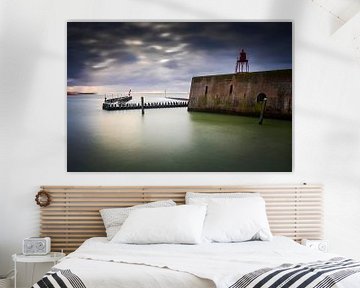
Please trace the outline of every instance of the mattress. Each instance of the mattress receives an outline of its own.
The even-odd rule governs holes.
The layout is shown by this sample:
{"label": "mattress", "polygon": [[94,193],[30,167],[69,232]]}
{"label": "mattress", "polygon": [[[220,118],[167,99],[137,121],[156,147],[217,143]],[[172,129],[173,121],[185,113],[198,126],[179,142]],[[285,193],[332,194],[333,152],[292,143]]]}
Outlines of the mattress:
{"label": "mattress", "polygon": [[[86,241],[77,250],[66,257],[58,264],[54,268],[60,271],[70,271],[80,279],[86,288],[99,287],[119,287],[126,288],[131,287],[156,288],[171,287],[175,288],[182,287],[207,288],[252,287],[256,286],[236,286],[237,281],[257,271],[269,271],[276,266],[285,267],[284,271],[290,269],[289,265],[301,263],[318,263],[318,261],[331,261],[328,259],[337,259],[337,255],[316,251],[301,245],[285,237],[274,237],[273,241],[251,241],[239,243],[206,243],[198,245],[181,245],[169,244],[147,245],[113,244],[109,242],[104,238],[92,238]],[[323,287],[344,287],[355,288],[360,287],[360,282],[359,263],[351,265],[352,273],[331,285]],[[316,287],[303,285],[302,287]],[[270,286],[257,286],[261,287],[272,287]]]}

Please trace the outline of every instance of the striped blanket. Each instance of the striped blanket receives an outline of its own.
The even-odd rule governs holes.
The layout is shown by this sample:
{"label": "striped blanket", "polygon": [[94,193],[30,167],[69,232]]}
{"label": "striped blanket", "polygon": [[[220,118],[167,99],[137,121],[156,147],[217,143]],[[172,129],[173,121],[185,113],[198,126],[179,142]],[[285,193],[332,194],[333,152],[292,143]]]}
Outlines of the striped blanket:
{"label": "striped blanket", "polygon": [[47,273],[44,277],[31,287],[34,288],[59,288],[57,287],[64,288],[86,288],[82,281],[78,276],[74,274],[68,269],[64,270],[58,269],[53,268],[52,270]]}
{"label": "striped blanket", "polygon": [[312,288],[327,288],[336,287],[335,285],[342,280],[351,275],[360,272],[360,263],[351,259],[339,258],[334,258],[327,261],[320,261],[302,264],[285,264],[275,268],[269,268],[261,269],[245,275],[228,288]]}
{"label": "striped blanket", "polygon": [[[228,288],[327,288],[336,287],[337,283],[349,276],[360,272],[360,262],[351,259],[339,258],[334,258],[327,261],[320,261],[302,264],[284,264],[275,268],[264,268],[250,273],[243,276]],[[68,269],[63,270],[54,268],[45,275],[42,279],[32,286],[32,288],[86,288],[82,280]]]}

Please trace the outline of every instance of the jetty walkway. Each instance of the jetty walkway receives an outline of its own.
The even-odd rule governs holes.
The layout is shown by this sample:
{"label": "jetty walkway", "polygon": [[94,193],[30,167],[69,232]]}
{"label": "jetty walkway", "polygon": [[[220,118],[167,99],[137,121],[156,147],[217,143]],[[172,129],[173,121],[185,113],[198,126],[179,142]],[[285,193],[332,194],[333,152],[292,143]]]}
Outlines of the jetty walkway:
{"label": "jetty walkway", "polygon": [[187,107],[188,105],[188,101],[170,101],[168,102],[154,102],[144,103],[142,108],[141,103],[125,103],[115,102],[117,103],[111,102],[104,102],[102,106],[103,110],[125,110],[146,109],[153,109],[168,108]]}

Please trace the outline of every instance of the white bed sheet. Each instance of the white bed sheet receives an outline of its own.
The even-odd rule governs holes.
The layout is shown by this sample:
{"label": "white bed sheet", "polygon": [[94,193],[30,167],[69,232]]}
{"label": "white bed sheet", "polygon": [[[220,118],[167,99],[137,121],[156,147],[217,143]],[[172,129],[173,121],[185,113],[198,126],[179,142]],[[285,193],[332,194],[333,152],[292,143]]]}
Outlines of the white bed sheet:
{"label": "white bed sheet", "polygon": [[123,288],[187,288],[191,287],[198,288],[215,288],[213,281],[199,278],[191,274],[184,272],[179,272],[168,269],[161,268],[144,265],[138,265],[123,263],[96,261],[84,259],[69,258],[56,265],[56,268],[65,269],[69,269],[81,279],[87,288],[114,288],[116,287]]}
{"label": "white bed sheet", "polygon": [[[155,288],[172,287],[176,288],[181,287],[207,288],[216,287],[223,288],[231,286],[236,280],[245,274],[266,267],[275,267],[285,263],[304,263],[328,259],[338,256],[309,249],[285,237],[274,237],[273,241],[254,241],[239,243],[206,243],[198,245],[175,245],[171,244],[145,245],[113,244],[109,242],[104,238],[92,238],[88,240],[80,247],[55,266],[60,269],[69,269],[81,278],[87,288],[98,287],[120,287],[125,288],[132,287]],[[344,287],[355,288],[360,287],[360,272],[341,281],[336,287]]]}

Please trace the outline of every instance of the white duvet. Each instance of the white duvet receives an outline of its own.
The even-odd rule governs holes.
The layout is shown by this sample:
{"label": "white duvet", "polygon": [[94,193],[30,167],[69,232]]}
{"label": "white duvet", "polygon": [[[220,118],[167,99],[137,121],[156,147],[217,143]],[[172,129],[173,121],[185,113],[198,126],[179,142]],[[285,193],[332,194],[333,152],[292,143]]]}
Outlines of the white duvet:
{"label": "white duvet", "polygon": [[[326,260],[338,256],[309,249],[285,237],[274,237],[273,241],[255,241],[239,243],[208,243],[197,245],[178,245],[170,244],[148,245],[113,244],[109,242],[104,238],[92,238],[88,240],[75,251],[54,267],[61,269],[69,269],[81,278],[87,288],[97,287],[146,288],[169,288],[192,287],[197,288],[208,287],[227,288],[243,275],[265,267],[275,267],[285,263],[305,263],[320,260]],[[335,287],[355,288],[360,287],[360,272],[342,280]]]}

